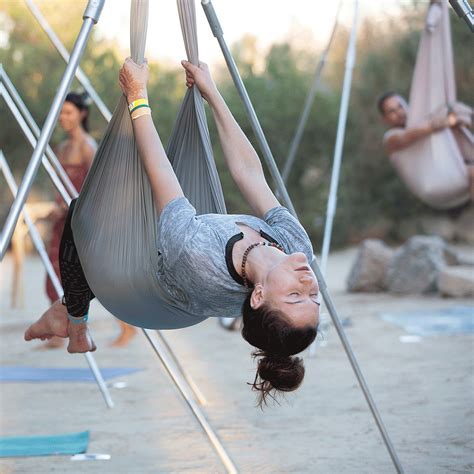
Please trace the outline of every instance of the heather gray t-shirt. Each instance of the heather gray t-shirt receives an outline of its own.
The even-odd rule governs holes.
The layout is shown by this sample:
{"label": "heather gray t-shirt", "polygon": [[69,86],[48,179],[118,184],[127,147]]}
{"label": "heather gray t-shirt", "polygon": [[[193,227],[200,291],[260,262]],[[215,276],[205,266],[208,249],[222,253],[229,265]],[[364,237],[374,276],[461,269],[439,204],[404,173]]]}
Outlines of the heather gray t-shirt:
{"label": "heather gray t-shirt", "polygon": [[279,243],[287,253],[303,252],[311,263],[313,256],[313,249],[308,235],[296,218],[285,207],[276,207],[268,211],[262,219],[248,215],[212,214],[196,215],[196,210],[184,196],[173,200],[163,209],[158,221],[158,248],[160,255],[160,265],[158,276],[162,289],[169,295],[175,305],[194,314],[209,317],[236,317],[240,315],[242,304],[248,292],[232,263],[232,246],[244,236],[236,223],[242,223],[260,233],[264,239]]}

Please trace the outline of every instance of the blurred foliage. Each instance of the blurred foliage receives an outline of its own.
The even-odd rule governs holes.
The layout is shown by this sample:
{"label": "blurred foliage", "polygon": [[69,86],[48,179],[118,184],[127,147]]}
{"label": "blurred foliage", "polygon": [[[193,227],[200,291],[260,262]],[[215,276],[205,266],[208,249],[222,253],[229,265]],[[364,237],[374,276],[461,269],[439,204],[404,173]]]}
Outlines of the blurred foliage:
{"label": "blurred foliage", "polygon": [[[414,3],[404,7],[399,16],[365,20],[359,27],[356,66],[354,72],[336,216],[334,224],[334,245],[343,245],[369,235],[394,231],[404,220],[433,212],[412,197],[397,177],[382,149],[383,130],[374,103],[381,92],[394,89],[408,95],[426,5],[418,6]],[[245,36],[231,48],[278,165],[282,169],[315,69],[319,52],[312,46],[302,49],[290,43],[275,44],[264,54],[253,36]],[[339,27],[329,59],[288,184],[289,193],[301,220],[315,241],[320,243],[323,231],[345,62],[345,55],[349,32]],[[38,124],[43,124],[65,67],[64,63],[22,1],[0,0],[0,60]],[[123,59],[114,44],[105,41],[92,34],[80,65],[108,107],[112,110],[120,94],[117,84],[117,72]],[[180,67],[171,70],[158,63],[150,63],[150,102],[159,104],[154,120],[165,143],[171,131],[184,91],[184,83]],[[62,0],[37,0],[38,6],[67,49],[71,50],[80,27],[85,1],[68,2],[66,12]],[[474,102],[471,80],[474,75],[470,44],[472,40],[467,26],[453,15],[451,23],[459,99],[470,104]],[[0,144],[17,176],[21,176],[31,155],[31,150],[4,101],[0,99]],[[221,65],[215,73],[219,87],[242,128],[258,149],[250,124],[225,66]],[[244,212],[248,211],[224,166],[214,123],[209,121],[217,162],[226,196],[229,212]],[[99,140],[107,125],[96,108],[91,107],[91,134]],[[41,172],[35,186],[36,194],[50,199],[54,193],[45,175]],[[54,147],[64,136],[57,129],[51,140]],[[3,184],[0,188],[1,203],[10,203]],[[75,81],[72,90],[81,89]]]}

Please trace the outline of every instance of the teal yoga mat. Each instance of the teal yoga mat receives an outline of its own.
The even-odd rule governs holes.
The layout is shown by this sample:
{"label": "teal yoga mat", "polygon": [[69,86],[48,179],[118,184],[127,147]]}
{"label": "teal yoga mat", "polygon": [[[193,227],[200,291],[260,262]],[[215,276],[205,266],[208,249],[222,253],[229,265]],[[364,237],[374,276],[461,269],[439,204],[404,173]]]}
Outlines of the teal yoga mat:
{"label": "teal yoga mat", "polygon": [[0,437],[0,457],[20,457],[35,456],[60,455],[84,453],[87,449],[89,440],[89,430],[84,432],[64,434],[49,436],[28,436],[6,437]]}

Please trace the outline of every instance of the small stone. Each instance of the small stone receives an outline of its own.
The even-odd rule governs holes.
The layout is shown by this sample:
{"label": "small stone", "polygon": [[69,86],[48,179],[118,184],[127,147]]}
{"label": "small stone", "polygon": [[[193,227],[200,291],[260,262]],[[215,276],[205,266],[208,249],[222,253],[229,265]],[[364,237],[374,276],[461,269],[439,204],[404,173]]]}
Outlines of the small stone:
{"label": "small stone", "polygon": [[446,246],[443,240],[436,236],[414,236],[398,249],[391,260],[387,270],[387,286],[389,291],[394,293],[411,294],[426,293],[436,291],[439,272],[446,266],[445,251]]}
{"label": "small stone", "polygon": [[385,290],[385,277],[388,265],[394,253],[392,249],[385,245],[383,241],[374,239],[367,239],[360,245],[358,254],[350,272],[347,282],[347,290],[350,292],[377,292]]}
{"label": "small stone", "polygon": [[474,267],[470,266],[451,266],[443,269],[440,273],[438,279],[438,285],[439,291],[443,296],[458,297],[469,297],[474,296]]}

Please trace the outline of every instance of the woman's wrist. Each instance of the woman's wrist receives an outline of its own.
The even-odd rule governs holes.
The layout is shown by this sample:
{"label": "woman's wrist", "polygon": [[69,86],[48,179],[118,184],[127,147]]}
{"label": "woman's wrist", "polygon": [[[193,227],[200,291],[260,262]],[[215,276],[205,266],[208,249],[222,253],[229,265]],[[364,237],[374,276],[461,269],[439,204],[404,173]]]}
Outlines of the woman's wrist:
{"label": "woman's wrist", "polygon": [[141,99],[143,98],[148,100],[148,95],[146,87],[145,89],[134,91],[129,94],[127,94],[127,101],[129,104],[136,100]]}

